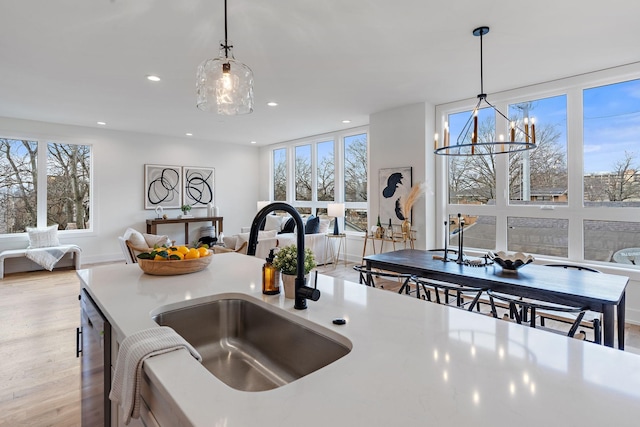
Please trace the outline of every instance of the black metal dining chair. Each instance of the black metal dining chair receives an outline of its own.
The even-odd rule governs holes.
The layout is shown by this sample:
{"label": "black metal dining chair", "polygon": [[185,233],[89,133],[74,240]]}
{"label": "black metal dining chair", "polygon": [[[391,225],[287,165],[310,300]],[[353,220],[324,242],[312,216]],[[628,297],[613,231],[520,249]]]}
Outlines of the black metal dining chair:
{"label": "black metal dining chair", "polygon": [[[587,310],[581,307],[562,306],[535,301],[524,300],[517,296],[513,296],[488,290],[487,293],[489,296],[491,307],[491,313],[494,318],[499,318],[496,307],[495,301],[496,299],[507,303],[509,308],[509,316],[505,316],[506,319],[512,319],[519,324],[527,324],[531,327],[566,335],[570,337],[577,337],[576,334],[582,320]],[[543,326],[538,327],[536,319],[540,311],[555,312],[576,315],[568,332]],[[581,334],[579,336],[582,340],[585,336]]]}
{"label": "black metal dining chair", "polygon": [[462,308],[471,311],[479,308],[478,302],[485,289],[474,287],[460,285],[452,283],[439,281],[430,279],[426,279],[414,276],[411,281],[415,283],[417,291],[422,288],[425,296],[423,299],[440,304]]}
{"label": "black metal dining chair", "polygon": [[[437,281],[426,278],[419,278],[419,281],[413,280],[416,285],[416,297],[429,301],[433,301],[432,298],[436,299],[436,285],[443,283],[446,284],[445,282]],[[444,261],[445,263],[445,248],[440,249],[429,249],[428,251],[434,253],[432,258]],[[448,262],[454,262],[457,257],[458,251],[454,249],[446,249]],[[420,295],[420,289],[422,289],[423,295]]]}
{"label": "black metal dining chair", "polygon": [[[377,287],[376,281],[381,278],[385,280],[394,280],[402,284],[398,292],[399,293],[404,293],[408,294],[412,293],[410,286],[411,275],[407,274],[383,271],[377,269],[373,270],[367,269],[366,265],[356,265],[352,268],[359,273],[359,283],[364,284],[368,286],[381,288],[384,289],[384,285],[379,282]],[[420,298],[419,293],[416,297]]]}
{"label": "black metal dining chair", "polygon": [[[602,320],[602,313],[590,311],[586,311],[584,316],[581,321],[580,326],[594,330],[594,343],[601,344],[602,340],[602,334],[601,330]],[[566,313],[555,311],[539,310],[538,313],[540,321],[540,325],[544,327],[546,320],[552,320],[567,324],[573,324],[576,316],[575,313]],[[557,268],[571,269],[596,273],[602,273],[598,270],[593,268],[578,265],[564,264],[546,264],[546,266]]]}

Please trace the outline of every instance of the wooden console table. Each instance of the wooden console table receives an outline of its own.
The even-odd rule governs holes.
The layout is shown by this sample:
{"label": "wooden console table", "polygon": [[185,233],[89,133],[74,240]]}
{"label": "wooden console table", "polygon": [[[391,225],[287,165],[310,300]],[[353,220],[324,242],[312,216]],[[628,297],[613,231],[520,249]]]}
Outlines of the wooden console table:
{"label": "wooden console table", "polygon": [[147,233],[152,234],[157,234],[157,225],[168,224],[173,224],[184,223],[185,231],[185,244],[189,244],[189,224],[196,222],[211,222],[212,225],[216,227],[216,237],[223,232],[223,217],[194,217],[192,218],[156,219],[150,219],[146,220],[147,228]]}

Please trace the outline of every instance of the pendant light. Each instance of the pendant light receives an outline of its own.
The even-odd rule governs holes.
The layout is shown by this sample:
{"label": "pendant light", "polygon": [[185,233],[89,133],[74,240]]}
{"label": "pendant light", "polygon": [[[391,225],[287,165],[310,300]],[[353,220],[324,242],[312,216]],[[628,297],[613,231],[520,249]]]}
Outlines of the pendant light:
{"label": "pendant light", "polygon": [[227,19],[227,0],[224,0],[224,23],[225,29],[224,40],[220,42],[220,49],[218,58],[204,60],[199,66],[197,73],[197,106],[200,110],[214,112],[225,115],[247,114],[253,112],[253,71],[246,65],[234,59],[233,44],[228,40]]}
{"label": "pendant light", "polygon": [[[442,145],[438,140],[438,134],[435,135],[434,146],[434,153],[438,155],[463,156],[511,153],[532,149],[536,147],[534,118],[529,122],[528,118],[524,118],[524,129],[517,125],[516,121],[510,119],[487,100],[487,96],[484,92],[483,81],[483,36],[489,32],[489,27],[484,26],[473,29],[473,35],[480,38],[480,69],[481,93],[477,95],[478,102],[457,139],[456,144],[450,145],[449,140],[449,129],[445,121]],[[505,119],[508,125],[508,136],[500,135],[496,140],[495,135],[492,141],[479,141],[478,136],[478,113],[483,103],[494,110],[499,116]],[[522,141],[516,141],[516,129],[522,136]]]}

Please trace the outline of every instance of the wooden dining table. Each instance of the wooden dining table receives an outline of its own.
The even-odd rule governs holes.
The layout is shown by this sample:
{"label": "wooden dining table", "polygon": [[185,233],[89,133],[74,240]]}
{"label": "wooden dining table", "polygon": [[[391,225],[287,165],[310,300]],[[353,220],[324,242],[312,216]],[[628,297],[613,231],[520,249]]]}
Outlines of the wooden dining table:
{"label": "wooden dining table", "polygon": [[618,348],[624,350],[624,331],[626,288],[629,278],[624,276],[590,272],[574,269],[565,269],[533,264],[526,265],[515,272],[505,271],[498,265],[474,266],[457,263],[453,260],[444,262],[441,258],[442,253],[416,249],[404,249],[395,251],[366,256],[364,260],[368,270],[379,269],[415,275],[421,277],[486,289],[491,289],[498,292],[559,304],[584,308],[596,312],[602,313],[603,319],[604,344],[613,348],[615,339],[615,319],[617,314],[617,328]]}

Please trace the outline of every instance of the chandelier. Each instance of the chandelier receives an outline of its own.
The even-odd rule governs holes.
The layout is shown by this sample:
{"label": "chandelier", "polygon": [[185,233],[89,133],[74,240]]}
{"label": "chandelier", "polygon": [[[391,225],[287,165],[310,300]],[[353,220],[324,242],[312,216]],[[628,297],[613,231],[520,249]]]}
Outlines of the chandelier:
{"label": "chandelier", "polygon": [[253,112],[253,71],[246,65],[234,59],[233,46],[228,39],[227,22],[227,1],[224,0],[224,25],[225,29],[224,40],[220,42],[219,57],[212,59],[207,59],[200,64],[197,71],[197,106],[200,110],[214,112],[225,115],[247,114]]}
{"label": "chandelier", "polygon": [[[536,148],[535,131],[535,123],[533,118],[529,121],[527,117],[523,119],[523,128],[518,125],[515,120],[510,119],[487,100],[487,95],[484,91],[483,80],[483,36],[489,32],[489,27],[483,26],[473,30],[473,36],[480,36],[480,67],[481,93],[477,95],[478,102],[459,135],[454,145],[450,145],[449,138],[450,137],[448,123],[444,122],[442,145],[438,140],[438,133],[435,134],[434,143],[434,153],[438,155],[463,156],[500,154],[518,152]],[[508,136],[499,135],[497,139],[493,135],[493,140],[481,141],[478,137],[478,113],[483,103],[487,105],[508,122]],[[520,132],[517,139],[516,130]]]}

